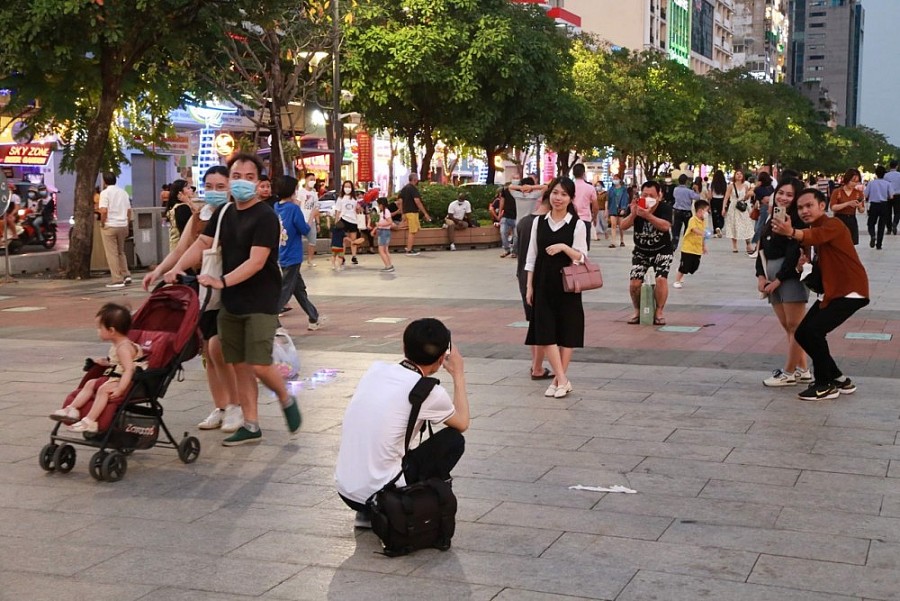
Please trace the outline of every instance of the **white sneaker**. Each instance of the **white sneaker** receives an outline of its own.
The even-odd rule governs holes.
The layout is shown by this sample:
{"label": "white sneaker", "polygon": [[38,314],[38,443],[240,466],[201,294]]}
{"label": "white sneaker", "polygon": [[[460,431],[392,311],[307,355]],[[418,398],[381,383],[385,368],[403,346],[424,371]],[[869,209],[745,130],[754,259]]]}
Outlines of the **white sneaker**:
{"label": "white sneaker", "polygon": [[780,387],[796,385],[797,381],[794,374],[789,374],[780,369],[776,369],[771,377],[768,378],[763,381],[764,385],[768,387]]}
{"label": "white sneaker", "polygon": [[675,281],[673,284],[673,287],[677,289],[679,289],[683,288],[683,282],[679,281]]}
{"label": "white sneaker", "polygon": [[451,243],[453,244],[450,244],[450,251],[454,251],[456,250],[456,246],[455,243]]}
{"label": "white sneaker", "polygon": [[80,413],[78,409],[70,406],[55,411],[50,415],[50,419],[55,421],[72,422],[77,422],[80,418]]}
{"label": "white sneaker", "polygon": [[124,288],[126,284],[124,282],[111,283],[106,285],[105,287],[109,289],[111,289]]}
{"label": "white sneaker", "polygon": [[371,519],[365,513],[357,511],[355,516],[354,525],[355,528],[367,529],[371,529]]}
{"label": "white sneaker", "polygon": [[214,408],[212,412],[202,421],[196,426],[202,430],[209,430],[221,428],[224,415],[224,411],[217,408]]}
{"label": "white sneaker", "polygon": [[320,326],[320,322],[309,322],[308,324],[308,328],[306,328],[310,331],[313,331],[318,330]]}
{"label": "white sneaker", "polygon": [[799,381],[808,382],[813,380],[813,375],[810,369],[804,370],[796,369],[794,373],[795,379]]}
{"label": "white sneaker", "polygon": [[98,423],[87,417],[81,418],[81,420],[74,424],[67,426],[67,430],[71,432],[81,433],[85,432],[92,433],[98,433]]}
{"label": "white sneaker", "polygon": [[230,405],[223,411],[224,415],[221,420],[221,431],[228,433],[236,432],[243,424],[243,416],[241,408],[236,405]]}

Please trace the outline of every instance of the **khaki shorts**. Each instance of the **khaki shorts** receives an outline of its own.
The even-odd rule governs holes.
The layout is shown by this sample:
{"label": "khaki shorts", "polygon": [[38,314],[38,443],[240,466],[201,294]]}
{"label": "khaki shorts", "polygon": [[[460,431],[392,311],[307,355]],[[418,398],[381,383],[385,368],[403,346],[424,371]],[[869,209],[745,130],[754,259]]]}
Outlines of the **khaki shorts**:
{"label": "khaki shorts", "polygon": [[242,315],[231,314],[223,308],[219,310],[218,329],[224,357],[227,363],[245,363],[253,365],[272,365],[273,340],[278,324],[277,315],[261,314],[257,313]]}
{"label": "khaki shorts", "polygon": [[418,213],[406,213],[403,215],[407,218],[408,230],[410,234],[415,234],[421,229],[419,215]]}

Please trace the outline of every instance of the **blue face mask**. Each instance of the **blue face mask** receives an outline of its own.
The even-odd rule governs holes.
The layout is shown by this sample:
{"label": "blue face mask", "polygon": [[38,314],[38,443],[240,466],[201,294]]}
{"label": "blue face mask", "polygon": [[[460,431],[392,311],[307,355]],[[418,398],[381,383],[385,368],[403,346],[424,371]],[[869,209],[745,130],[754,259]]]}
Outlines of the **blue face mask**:
{"label": "blue face mask", "polygon": [[252,200],[256,195],[256,183],[246,180],[241,179],[239,180],[230,180],[230,185],[231,195],[239,202],[246,202]]}
{"label": "blue face mask", "polygon": [[220,191],[206,190],[204,198],[205,203],[211,206],[216,207],[220,206],[226,203],[228,199],[228,192],[224,191]]}

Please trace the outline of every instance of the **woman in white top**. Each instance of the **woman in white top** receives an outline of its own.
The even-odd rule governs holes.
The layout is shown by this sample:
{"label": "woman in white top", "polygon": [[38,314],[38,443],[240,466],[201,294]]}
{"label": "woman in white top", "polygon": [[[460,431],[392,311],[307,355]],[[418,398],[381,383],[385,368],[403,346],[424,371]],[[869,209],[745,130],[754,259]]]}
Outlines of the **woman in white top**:
{"label": "woman in white top", "polygon": [[751,241],[754,234],[755,224],[750,218],[749,213],[752,187],[750,183],[745,181],[743,170],[736,170],[731,183],[726,190],[722,215],[725,217],[725,237],[732,239],[732,253],[738,253],[737,242],[739,238],[745,240],[747,254],[753,253]]}
{"label": "woman in white top", "polygon": [[342,183],[341,195],[336,202],[335,211],[335,221],[341,220],[346,236],[350,240],[351,260],[352,264],[358,264],[357,253],[357,247],[364,241],[359,236],[358,219],[357,215],[358,203],[352,182],[346,181]]}

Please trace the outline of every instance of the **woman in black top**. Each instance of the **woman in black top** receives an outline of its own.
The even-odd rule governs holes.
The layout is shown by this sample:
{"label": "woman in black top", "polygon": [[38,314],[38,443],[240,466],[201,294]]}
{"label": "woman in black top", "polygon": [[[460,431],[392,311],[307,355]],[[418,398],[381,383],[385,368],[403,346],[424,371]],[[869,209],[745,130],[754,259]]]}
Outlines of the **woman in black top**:
{"label": "woman in black top", "polygon": [[573,388],[566,374],[574,349],[583,347],[584,333],[584,316],[581,295],[563,291],[561,269],[577,262],[583,262],[587,254],[585,223],[579,219],[572,202],[575,194],[575,184],[571,179],[563,177],[552,180],[548,186],[551,209],[549,213],[534,220],[526,258],[526,301],[533,309],[525,344],[541,347],[556,376],[544,395],[559,398],[566,396]]}
{"label": "woman in black top", "polygon": [[170,233],[169,237],[170,245],[170,252],[176,248],[180,239],[181,235],[194,212],[192,205],[193,198],[192,189],[186,180],[180,179],[172,183],[169,188],[169,194],[166,209],[166,216],[170,226]]}
{"label": "woman in black top", "polygon": [[803,183],[794,178],[780,180],[773,197],[772,217],[765,225],[761,233],[756,269],[759,290],[769,301],[787,337],[787,358],[783,369],[776,369],[771,377],[764,380],[765,386],[776,387],[796,385],[798,380],[809,381],[812,377],[808,369],[806,356],[794,338],[794,333],[805,315],[809,292],[805,285],[800,281],[797,267],[801,254],[800,243],[792,238],[773,233],[772,220],[778,218],[775,213],[784,210],[796,229],[805,228],[797,213],[797,200],[803,189]]}
{"label": "woman in black top", "polygon": [[710,211],[715,237],[722,238],[722,230],[725,226],[725,221],[722,212],[724,205],[724,200],[727,190],[727,182],[723,170],[716,170],[713,175],[709,190],[710,200]]}
{"label": "woman in black top", "polygon": [[756,221],[754,235],[751,242],[754,246],[754,253],[759,251],[759,247],[758,243],[764,228],[768,220],[774,189],[771,176],[768,172],[760,172],[758,176],[758,185],[754,190],[753,204],[759,208],[759,215]]}

